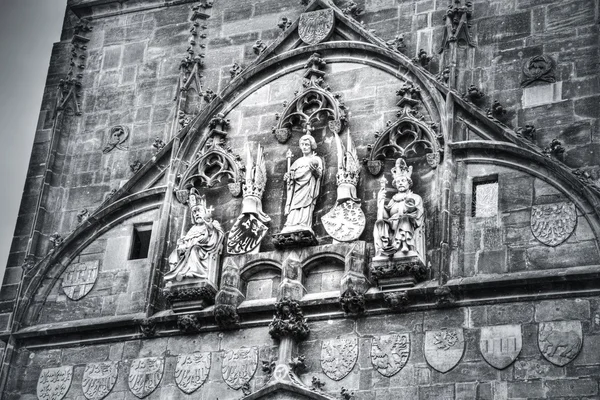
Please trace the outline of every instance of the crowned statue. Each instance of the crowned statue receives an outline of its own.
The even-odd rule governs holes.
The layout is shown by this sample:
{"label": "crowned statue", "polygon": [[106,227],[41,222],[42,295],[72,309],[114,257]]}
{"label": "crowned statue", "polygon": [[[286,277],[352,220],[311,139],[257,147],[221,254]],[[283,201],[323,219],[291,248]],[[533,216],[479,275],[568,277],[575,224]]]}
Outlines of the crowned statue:
{"label": "crowned statue", "polygon": [[299,138],[299,146],[303,155],[291,164],[291,151],[287,152],[288,170],[283,177],[286,184],[286,200],[284,213],[286,217],[285,225],[281,232],[275,236],[275,241],[280,244],[286,245],[285,241],[296,242],[295,244],[316,244],[312,225],[314,208],[320,189],[321,179],[323,172],[323,161],[315,152],[317,145],[315,140],[309,133]]}
{"label": "crowned statue", "polygon": [[382,185],[377,197],[377,219],[374,227],[375,261],[382,260],[403,260],[415,264],[424,265],[425,245],[424,225],[425,215],[422,197],[411,191],[412,183],[411,177],[412,173],[412,166],[408,167],[404,159],[398,158],[392,171],[393,186],[398,190],[386,204],[386,197],[385,178],[382,178]]}
{"label": "crowned statue", "polygon": [[185,279],[193,279],[208,280],[213,286],[216,281],[217,267],[223,243],[224,233],[218,221],[212,219],[213,208],[207,208],[205,196],[199,196],[196,189],[192,188],[188,199],[193,225],[184,236],[178,239],[176,248],[170,255],[168,259],[170,270],[164,277],[166,282],[181,281]]}

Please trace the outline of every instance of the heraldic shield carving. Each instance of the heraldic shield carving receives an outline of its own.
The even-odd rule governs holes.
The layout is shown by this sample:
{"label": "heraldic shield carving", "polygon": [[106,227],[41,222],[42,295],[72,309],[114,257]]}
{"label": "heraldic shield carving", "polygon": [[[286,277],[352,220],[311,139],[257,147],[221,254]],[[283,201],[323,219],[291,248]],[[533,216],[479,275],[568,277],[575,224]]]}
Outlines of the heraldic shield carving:
{"label": "heraldic shield carving", "polygon": [[65,397],[70,387],[73,373],[73,366],[63,366],[65,367],[43,369],[38,379],[37,388],[37,396],[39,400],[60,400]]}
{"label": "heraldic shield carving", "polygon": [[304,13],[300,16],[298,28],[298,33],[301,40],[305,43],[309,45],[317,44],[327,39],[333,31],[334,27],[334,14],[332,9],[328,9],[326,10],[322,10]]}
{"label": "heraldic shield carving", "polygon": [[347,376],[352,370],[358,358],[358,340],[357,336],[352,338],[331,339],[323,341],[321,351],[321,364],[323,372],[330,378],[333,380],[338,381]]}
{"label": "heraldic shield carving", "polygon": [[251,380],[256,371],[258,363],[258,347],[252,347],[250,348],[242,348],[235,350],[226,350],[222,362],[222,375],[227,385],[233,389],[238,390]]}
{"label": "heraldic shield carving", "polygon": [[87,295],[93,287],[97,279],[99,267],[99,260],[91,261],[79,263],[72,263],[63,274],[62,284],[62,288],[66,296],[70,299],[76,301]]}
{"label": "heraldic shield carving", "polygon": [[480,350],[483,357],[492,367],[502,370],[512,364],[516,359],[522,348],[522,342],[521,325],[503,325],[501,326],[496,326],[482,327],[480,333]]}
{"label": "heraldic shield carving", "polygon": [[105,398],[112,390],[117,380],[118,372],[118,362],[101,362],[99,363],[95,363],[87,364],[83,374],[82,385],[82,389],[85,397],[90,400],[100,400]]}
{"label": "heraldic shield carving", "polygon": [[435,331],[427,331],[425,335],[425,349],[424,353],[427,363],[434,369],[442,373],[448,372],[458,364],[464,354],[465,346],[464,336],[462,328],[449,328]]}
{"label": "heraldic shield carving", "polygon": [[128,384],[131,391],[137,398],[144,398],[153,392],[158,386],[162,378],[164,369],[164,359],[156,357],[133,359],[131,366],[128,379]]}
{"label": "heraldic shield carving", "polygon": [[379,373],[386,377],[391,377],[399,372],[406,364],[409,358],[410,352],[410,337],[407,332],[402,334],[398,334],[386,335],[378,337],[374,337],[372,341],[371,354],[371,360],[374,367]]}
{"label": "heraldic shield carving", "polygon": [[556,203],[540,205],[533,205],[531,212],[531,229],[534,236],[542,243],[549,246],[558,246],[570,237],[576,227],[577,219],[576,207],[573,203],[567,202]]}
{"label": "heraldic shield carving", "polygon": [[540,323],[538,327],[538,346],[543,356],[552,363],[558,366],[564,366],[573,360],[579,353],[581,349],[583,336],[582,331],[582,325],[580,321],[556,321],[550,322]]}
{"label": "heraldic shield carving", "polygon": [[175,380],[178,387],[186,394],[191,394],[202,386],[206,382],[211,365],[211,353],[207,352],[203,353],[195,352],[196,353],[180,355],[177,358],[177,364],[175,370]]}

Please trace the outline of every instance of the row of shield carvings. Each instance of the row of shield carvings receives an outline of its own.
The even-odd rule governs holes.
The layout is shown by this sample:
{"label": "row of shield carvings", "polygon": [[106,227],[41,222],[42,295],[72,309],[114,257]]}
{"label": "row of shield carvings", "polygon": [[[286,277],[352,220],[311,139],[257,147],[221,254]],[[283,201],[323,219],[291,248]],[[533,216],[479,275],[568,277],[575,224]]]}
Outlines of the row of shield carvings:
{"label": "row of shield carvings", "polygon": [[[561,367],[572,361],[579,354],[582,344],[582,325],[580,321],[557,321],[540,323],[538,329],[538,345],[543,356],[552,363]],[[481,327],[479,346],[481,354],[487,363],[499,370],[506,368],[514,362],[520,353],[522,345],[521,324]],[[425,332],[424,353],[426,362],[436,371],[445,373],[457,366],[465,352],[466,344],[462,328],[448,328]],[[384,376],[390,378],[399,372],[409,361],[411,349],[411,338],[409,333],[396,333],[387,335],[372,337],[370,357],[374,369]],[[332,380],[339,381],[346,377],[353,369],[358,359],[359,345],[358,337],[348,337],[322,341],[320,362],[323,373]],[[222,378],[231,389],[248,391],[250,381],[258,368],[259,352],[257,346],[224,351],[221,368]],[[211,366],[211,352],[196,352],[178,356],[174,374],[175,384],[187,395],[197,390],[206,382]],[[132,393],[139,398],[144,398],[153,392],[161,382],[164,373],[165,359],[161,357],[151,357],[131,360],[127,384]],[[118,361],[86,364],[81,385],[85,396],[89,400],[101,400],[111,392],[117,380]],[[39,400],[61,400],[69,390],[73,374],[73,366],[43,369],[38,379],[37,392]],[[270,375],[267,361],[263,361],[263,370]],[[322,389],[323,382],[316,385]]]}

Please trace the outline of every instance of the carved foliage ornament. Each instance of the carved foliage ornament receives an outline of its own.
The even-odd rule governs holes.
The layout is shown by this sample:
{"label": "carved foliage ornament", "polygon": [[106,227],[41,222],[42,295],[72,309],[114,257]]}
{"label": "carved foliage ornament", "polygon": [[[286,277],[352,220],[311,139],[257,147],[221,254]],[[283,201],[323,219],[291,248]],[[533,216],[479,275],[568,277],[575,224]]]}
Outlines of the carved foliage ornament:
{"label": "carved foliage ornament", "polygon": [[97,279],[99,267],[99,260],[76,263],[71,263],[64,273],[63,272],[62,284],[61,284],[63,291],[68,298],[75,301],[79,300],[88,294],[93,287]]}
{"label": "carved foliage ornament", "polygon": [[135,396],[141,399],[152,393],[158,386],[162,378],[164,369],[164,359],[156,357],[136,359],[132,361],[128,379],[128,384],[131,391]]}
{"label": "carved foliage ornament", "polygon": [[251,380],[255,373],[258,365],[258,347],[253,347],[249,348],[242,348],[235,350],[226,350],[222,362],[222,375],[227,385],[233,389],[238,390],[241,388]]}
{"label": "carved foliage ornament", "polygon": [[330,378],[336,381],[340,380],[347,376],[352,370],[358,358],[358,337],[352,337],[350,338],[330,339],[322,342],[321,355],[321,365],[324,373]]}
{"label": "carved foliage ornament", "polygon": [[531,229],[534,236],[542,243],[549,246],[558,246],[570,237],[575,229],[577,221],[577,216],[575,204],[568,202],[556,203],[532,206],[531,215]]}
{"label": "carved foliage ornament", "polygon": [[86,364],[82,381],[82,389],[86,398],[90,400],[100,400],[105,398],[113,389],[117,380],[118,372],[118,362],[99,362],[99,363]]}
{"label": "carved foliage ornament", "polygon": [[554,62],[548,55],[540,55],[538,56],[534,56],[527,60],[523,66],[523,74],[524,78],[521,84],[522,88],[528,86],[534,82],[541,81],[550,83],[555,82],[554,69]]}
{"label": "carved foliage ornament", "polygon": [[327,10],[322,10],[304,13],[300,17],[298,27],[298,34],[303,42],[309,45],[317,44],[327,39],[332,33],[334,29],[334,21],[335,21],[333,9],[325,9]]}
{"label": "carved foliage ornament", "polygon": [[581,349],[583,336],[582,331],[582,325],[580,321],[557,321],[551,322],[540,323],[538,327],[538,342],[539,348],[542,354],[547,360],[556,365],[561,367],[572,361],[579,353]]}
{"label": "carved foliage ornament", "polygon": [[38,379],[37,388],[37,396],[39,400],[60,400],[65,397],[70,387],[72,380],[73,370],[73,366],[63,366],[65,367],[43,369]]}
{"label": "carved foliage ornament", "polygon": [[462,328],[449,328],[435,331],[427,331],[425,335],[424,355],[427,362],[432,368],[442,373],[448,372],[458,364],[464,353],[465,347],[465,342]]}
{"label": "carved foliage ornament", "polygon": [[495,368],[500,370],[506,368],[515,361],[521,350],[522,346],[522,340],[521,325],[503,325],[499,326],[494,326],[482,327],[480,333],[480,342],[479,342],[481,353],[486,362]]}
{"label": "carved foliage ornament", "polygon": [[175,380],[178,387],[186,394],[191,394],[202,386],[206,382],[211,365],[211,352],[206,352],[204,353],[196,352],[191,354],[185,354],[177,356],[177,364],[175,370]]}
{"label": "carved foliage ornament", "polygon": [[372,341],[371,354],[371,360],[374,368],[381,374],[387,377],[391,377],[400,371],[407,363],[410,353],[410,337],[407,332],[402,334],[396,334],[374,337]]}

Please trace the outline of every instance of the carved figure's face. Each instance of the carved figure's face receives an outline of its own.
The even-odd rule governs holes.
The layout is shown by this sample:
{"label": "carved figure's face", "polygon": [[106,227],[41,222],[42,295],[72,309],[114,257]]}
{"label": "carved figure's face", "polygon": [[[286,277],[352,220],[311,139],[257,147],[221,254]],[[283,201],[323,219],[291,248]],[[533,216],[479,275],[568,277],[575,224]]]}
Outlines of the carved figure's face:
{"label": "carved figure's face", "polygon": [[197,206],[192,208],[192,215],[193,221],[195,224],[199,224],[201,225],[205,223],[204,219],[205,215],[204,211],[201,207],[197,207]]}
{"label": "carved figure's face", "polygon": [[304,139],[299,142],[299,146],[304,156],[305,155],[309,155],[311,152],[311,144],[309,140],[308,139]]}
{"label": "carved figure's face", "polygon": [[398,191],[403,192],[407,191],[410,187],[410,185],[407,177],[400,177],[394,181],[395,185],[398,190]]}

